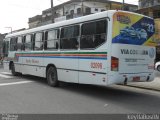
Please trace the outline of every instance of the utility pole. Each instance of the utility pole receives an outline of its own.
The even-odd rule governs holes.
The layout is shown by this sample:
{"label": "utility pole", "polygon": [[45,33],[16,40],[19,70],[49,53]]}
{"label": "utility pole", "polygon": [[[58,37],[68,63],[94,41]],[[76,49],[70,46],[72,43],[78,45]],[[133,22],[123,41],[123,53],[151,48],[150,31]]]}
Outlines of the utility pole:
{"label": "utility pole", "polygon": [[84,16],[84,5],[83,0],[81,0],[82,8],[81,7],[82,11],[82,16]]}
{"label": "utility pole", "polygon": [[124,10],[124,5],[125,1],[123,0],[122,6],[122,10]]}
{"label": "utility pole", "polygon": [[51,0],[51,18],[53,24],[54,22],[54,9],[53,0]]}

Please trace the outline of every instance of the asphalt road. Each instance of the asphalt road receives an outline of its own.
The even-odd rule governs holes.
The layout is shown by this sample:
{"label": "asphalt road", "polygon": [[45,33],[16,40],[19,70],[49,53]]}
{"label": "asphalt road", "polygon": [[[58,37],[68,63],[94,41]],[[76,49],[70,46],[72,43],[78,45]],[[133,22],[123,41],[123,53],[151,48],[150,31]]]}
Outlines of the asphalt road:
{"label": "asphalt road", "polygon": [[3,71],[3,69],[0,69],[0,113],[15,113],[22,114],[20,113],[31,114],[58,114],[56,113],[69,114],[75,113],[82,114],[116,114],[144,113],[160,113],[160,92],[135,88],[124,86],[113,85],[108,87],[104,87],[88,85],[84,85],[72,84],[62,83],[59,88],[55,88],[48,86],[45,79],[31,76],[21,76],[15,77]]}

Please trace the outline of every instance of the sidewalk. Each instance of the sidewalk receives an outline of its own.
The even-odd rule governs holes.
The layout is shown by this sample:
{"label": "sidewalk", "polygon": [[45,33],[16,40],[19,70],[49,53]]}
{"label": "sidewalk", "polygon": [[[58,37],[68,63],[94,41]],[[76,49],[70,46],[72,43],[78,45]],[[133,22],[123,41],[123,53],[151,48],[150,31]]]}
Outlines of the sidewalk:
{"label": "sidewalk", "polygon": [[151,82],[142,82],[132,83],[128,83],[127,86],[140,88],[147,89],[151,90],[160,91],[160,72],[156,71],[156,75],[155,79]]}

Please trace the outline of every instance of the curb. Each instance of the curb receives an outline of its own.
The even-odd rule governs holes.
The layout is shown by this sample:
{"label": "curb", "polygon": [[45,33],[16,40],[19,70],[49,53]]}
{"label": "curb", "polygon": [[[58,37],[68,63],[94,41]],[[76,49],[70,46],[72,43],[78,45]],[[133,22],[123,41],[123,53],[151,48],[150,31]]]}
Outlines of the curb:
{"label": "curb", "polygon": [[160,89],[156,89],[148,87],[141,86],[131,85],[127,85],[125,86],[132,87],[143,89],[155,91],[158,91],[159,93]]}

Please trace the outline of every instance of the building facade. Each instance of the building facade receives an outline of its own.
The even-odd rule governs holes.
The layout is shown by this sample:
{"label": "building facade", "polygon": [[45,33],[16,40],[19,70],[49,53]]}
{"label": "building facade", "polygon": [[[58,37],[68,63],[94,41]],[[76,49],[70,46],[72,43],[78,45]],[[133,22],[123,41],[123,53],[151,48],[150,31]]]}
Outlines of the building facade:
{"label": "building facade", "polygon": [[156,61],[160,61],[160,0],[139,0],[139,8],[137,12],[141,14],[147,15],[148,16],[154,18],[155,22],[155,34],[154,41],[157,42],[158,46],[156,46],[156,53],[157,51],[156,57]]}
{"label": "building facade", "polygon": [[[121,10],[123,6],[122,6],[123,4],[119,2],[115,2],[106,0],[71,0],[69,1],[54,7],[54,22],[58,22],[64,20],[71,19],[87,15],[108,10],[113,10],[118,9],[116,10]],[[29,19],[29,28],[31,28],[44,25],[51,23],[52,23],[52,15],[51,8],[50,8],[43,11],[42,10],[42,15],[37,16],[30,18]],[[124,10],[131,11],[136,11],[138,9],[138,5],[126,4],[124,6]]]}
{"label": "building facade", "polygon": [[157,42],[160,46],[160,0],[139,0],[139,8],[137,12],[141,14],[142,14],[146,15],[155,19],[155,42]]}
{"label": "building facade", "polygon": [[139,13],[152,17],[156,19],[156,18],[160,18],[160,0],[139,0],[139,6],[138,13]]}

